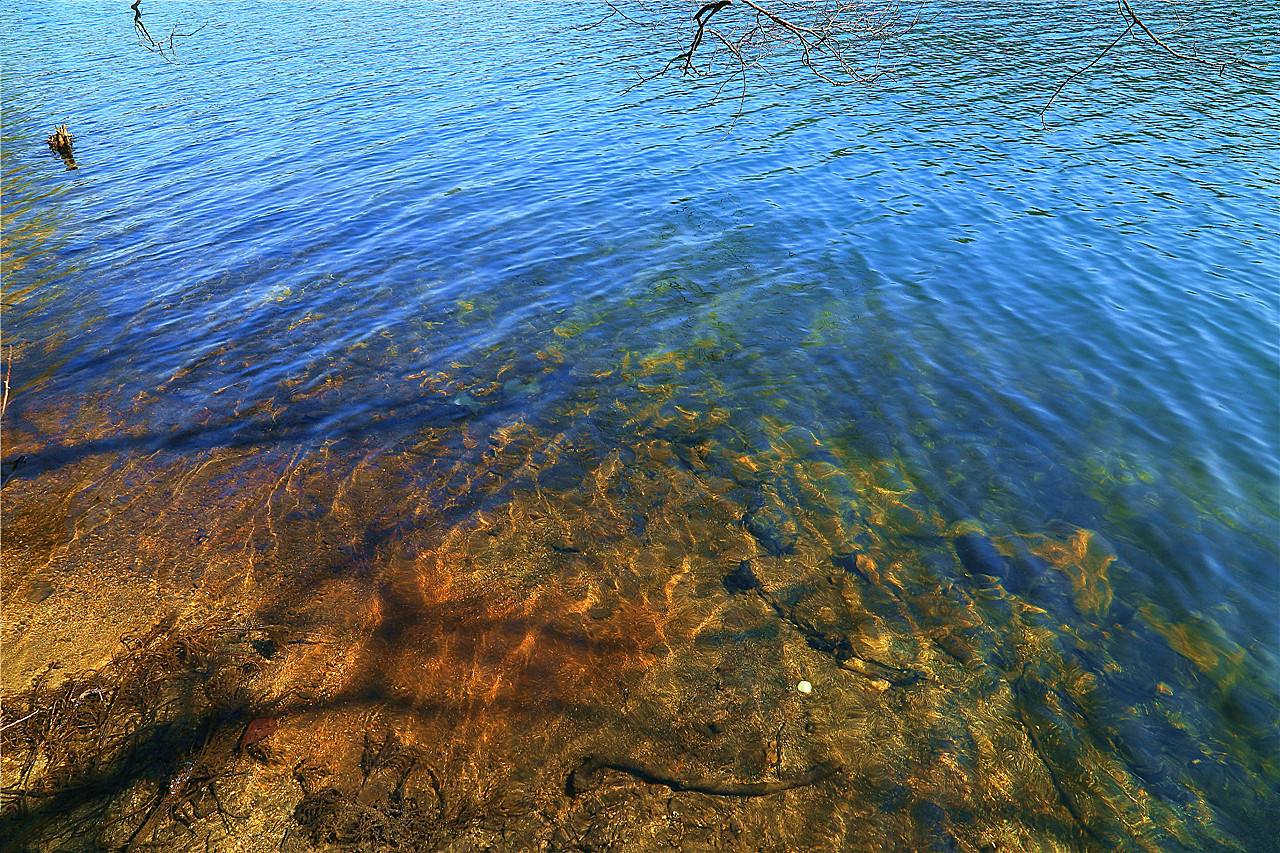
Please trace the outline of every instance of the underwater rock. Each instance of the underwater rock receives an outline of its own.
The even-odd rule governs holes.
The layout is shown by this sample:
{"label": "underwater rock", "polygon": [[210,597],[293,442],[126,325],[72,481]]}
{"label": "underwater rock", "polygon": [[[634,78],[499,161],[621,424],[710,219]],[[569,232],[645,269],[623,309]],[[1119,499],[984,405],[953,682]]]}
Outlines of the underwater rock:
{"label": "underwater rock", "polygon": [[777,506],[766,505],[762,499],[756,498],[741,519],[748,532],[770,556],[780,557],[795,553],[797,536],[785,513]]}
{"label": "underwater rock", "polygon": [[1038,590],[1048,577],[1052,577],[1048,562],[1033,553],[1019,540],[1015,540],[1015,552],[1005,563],[1008,573],[1004,583],[1006,589],[1016,595],[1025,596]]}
{"label": "underwater rock", "polygon": [[473,414],[479,412],[484,406],[469,393],[463,392],[454,397],[452,401],[454,405],[462,407]]}
{"label": "underwater rock", "polygon": [[1107,744],[1123,761],[1126,769],[1146,787],[1168,801],[1185,805],[1192,799],[1186,790],[1176,782],[1175,775],[1169,771],[1175,767],[1165,752],[1166,739],[1162,739],[1157,729],[1148,726],[1145,720],[1126,714],[1119,714],[1110,721],[1109,730],[1103,734]]}
{"label": "underwater rock", "polygon": [[1006,582],[1009,576],[1008,562],[996,549],[989,539],[980,534],[971,532],[958,536],[953,543],[956,553],[966,571],[971,575],[988,575],[999,579],[1002,584]]}
{"label": "underwater rock", "polygon": [[30,582],[25,598],[29,603],[38,604],[44,601],[50,597],[55,593],[55,588],[47,581],[43,579],[37,578]]}
{"label": "underwater rock", "polygon": [[911,812],[912,817],[920,827],[928,832],[931,850],[955,850],[956,846],[946,830],[948,820],[946,811],[940,806],[928,800],[919,802],[912,807]]}
{"label": "underwater rock", "polygon": [[271,717],[259,717],[250,721],[243,732],[237,745],[237,752],[253,751],[255,747],[278,730],[279,722],[277,718]]}
{"label": "underwater rock", "polygon": [[848,573],[853,574],[866,583],[871,583],[871,580],[858,564],[858,551],[845,554],[833,554],[831,558],[832,564],[836,567]]}
{"label": "underwater rock", "polygon": [[732,594],[747,592],[761,589],[761,585],[752,568],[750,561],[744,559],[732,572],[725,576],[722,582],[726,590]]}
{"label": "underwater rock", "polygon": [[502,395],[509,397],[515,397],[536,396],[540,391],[540,384],[536,378],[524,380],[518,379],[507,380],[501,387]]}
{"label": "underwater rock", "polygon": [[28,457],[24,454],[11,459],[0,462],[0,487],[3,487],[26,461]]}

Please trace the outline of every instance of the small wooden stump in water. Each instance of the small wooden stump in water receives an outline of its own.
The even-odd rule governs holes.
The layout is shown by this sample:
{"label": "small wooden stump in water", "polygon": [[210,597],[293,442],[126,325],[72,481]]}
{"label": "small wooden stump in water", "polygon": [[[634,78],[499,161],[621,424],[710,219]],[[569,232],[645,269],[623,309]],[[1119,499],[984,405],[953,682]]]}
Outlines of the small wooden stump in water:
{"label": "small wooden stump in water", "polygon": [[63,160],[68,170],[78,169],[74,159],[72,147],[73,136],[68,130],[65,123],[56,127],[54,131],[47,139],[47,143],[51,151],[59,155]]}

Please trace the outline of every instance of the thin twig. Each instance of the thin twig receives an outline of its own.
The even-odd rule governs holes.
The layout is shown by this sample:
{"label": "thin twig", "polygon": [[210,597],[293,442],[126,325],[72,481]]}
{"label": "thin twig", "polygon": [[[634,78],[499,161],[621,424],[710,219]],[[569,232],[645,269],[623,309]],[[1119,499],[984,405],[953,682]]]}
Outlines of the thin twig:
{"label": "thin twig", "polygon": [[[1126,37],[1137,30],[1143,34],[1162,51],[1177,60],[1209,67],[1221,73],[1234,66],[1242,66],[1254,69],[1262,69],[1262,65],[1234,56],[1213,60],[1181,51],[1173,47],[1140,16],[1129,0],[1117,0],[1116,11],[1126,23],[1125,29],[1087,64],[1071,74],[1058,85],[1038,114],[1043,128],[1046,127],[1045,114],[1066,86],[1093,67]],[[1179,30],[1184,27],[1179,15]]]}
{"label": "thin twig", "polygon": [[176,39],[192,37],[202,30],[203,26],[189,32],[179,32],[178,25],[174,25],[168,35],[158,40],[153,36],[143,21],[141,7],[142,0],[135,0],[129,7],[134,13],[134,28],[140,43],[146,50],[159,55],[168,62],[172,62],[177,58],[176,47]]}
{"label": "thin twig", "polygon": [[1039,113],[1043,129],[1046,127],[1045,115],[1057,97],[1068,84],[1098,63],[1101,59],[1133,30],[1135,24],[1131,23],[1126,29],[1102,50],[1094,59],[1062,81],[1056,88]]}
{"label": "thin twig", "polygon": [[7,358],[5,361],[5,373],[3,379],[3,390],[0,394],[0,420],[2,420],[6,412],[10,397],[12,368],[13,362],[13,346],[7,347]]}

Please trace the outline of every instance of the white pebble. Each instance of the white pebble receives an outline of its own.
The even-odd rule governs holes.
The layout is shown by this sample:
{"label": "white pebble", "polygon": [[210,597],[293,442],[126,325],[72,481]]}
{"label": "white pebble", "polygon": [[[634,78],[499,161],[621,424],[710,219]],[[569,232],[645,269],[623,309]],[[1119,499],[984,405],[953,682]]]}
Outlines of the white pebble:
{"label": "white pebble", "polygon": [[801,694],[808,695],[812,692],[813,688],[812,684],[806,680],[802,680],[797,684],[796,688]]}

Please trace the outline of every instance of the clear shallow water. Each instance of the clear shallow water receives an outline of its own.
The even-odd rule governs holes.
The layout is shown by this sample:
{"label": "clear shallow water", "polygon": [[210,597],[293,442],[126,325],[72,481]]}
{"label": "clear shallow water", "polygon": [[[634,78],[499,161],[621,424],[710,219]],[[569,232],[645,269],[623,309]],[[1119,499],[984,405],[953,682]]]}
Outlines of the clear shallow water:
{"label": "clear shallow water", "polygon": [[[740,526],[785,575],[818,530],[836,564],[854,550],[918,563],[934,583],[972,585],[979,574],[1076,645],[1067,658],[1099,678],[1101,750],[1127,755],[1132,778],[1184,816],[1205,795],[1216,835],[1181,837],[1258,847],[1276,782],[1275,720],[1280,339],[1276,334],[1280,215],[1275,72],[1207,78],[1131,44],[1067,89],[1042,130],[1035,112],[1087,45],[1107,38],[1088,4],[946,8],[890,52],[905,68],[871,88],[833,91],[799,75],[759,82],[730,130],[734,102],[707,106],[708,86],[673,78],[622,91],[656,61],[652,36],[618,25],[582,32],[548,4],[513,4],[481,18],[438,5],[167,4],[153,14],[206,25],[170,65],[136,48],[118,10],[88,3],[22,9],[5,22],[6,342],[19,345],[9,417],[25,457],[4,493],[15,509],[86,463],[120,471],[148,458],[196,468],[222,448],[264,461],[324,458],[338,481],[362,460],[405,452],[427,433],[446,436],[436,457],[477,471],[491,462],[484,449],[517,425],[573,449],[572,458],[493,471],[496,490],[467,489],[401,462],[388,473],[451,526],[466,527],[528,490],[570,493],[609,456],[657,441],[741,509]],[[1280,9],[1263,3],[1247,20],[1214,19],[1216,41],[1264,57],[1280,32]],[[384,496],[375,539],[415,536],[423,512]],[[1184,730],[1135,711],[1155,683],[1174,684]],[[81,169],[66,173],[41,148],[50,123],[70,122]],[[840,474],[815,486],[795,471],[821,463]],[[823,511],[844,526],[834,535],[802,519]],[[964,543],[975,529],[1011,563]],[[742,476],[736,461],[761,458],[766,475]]]}

